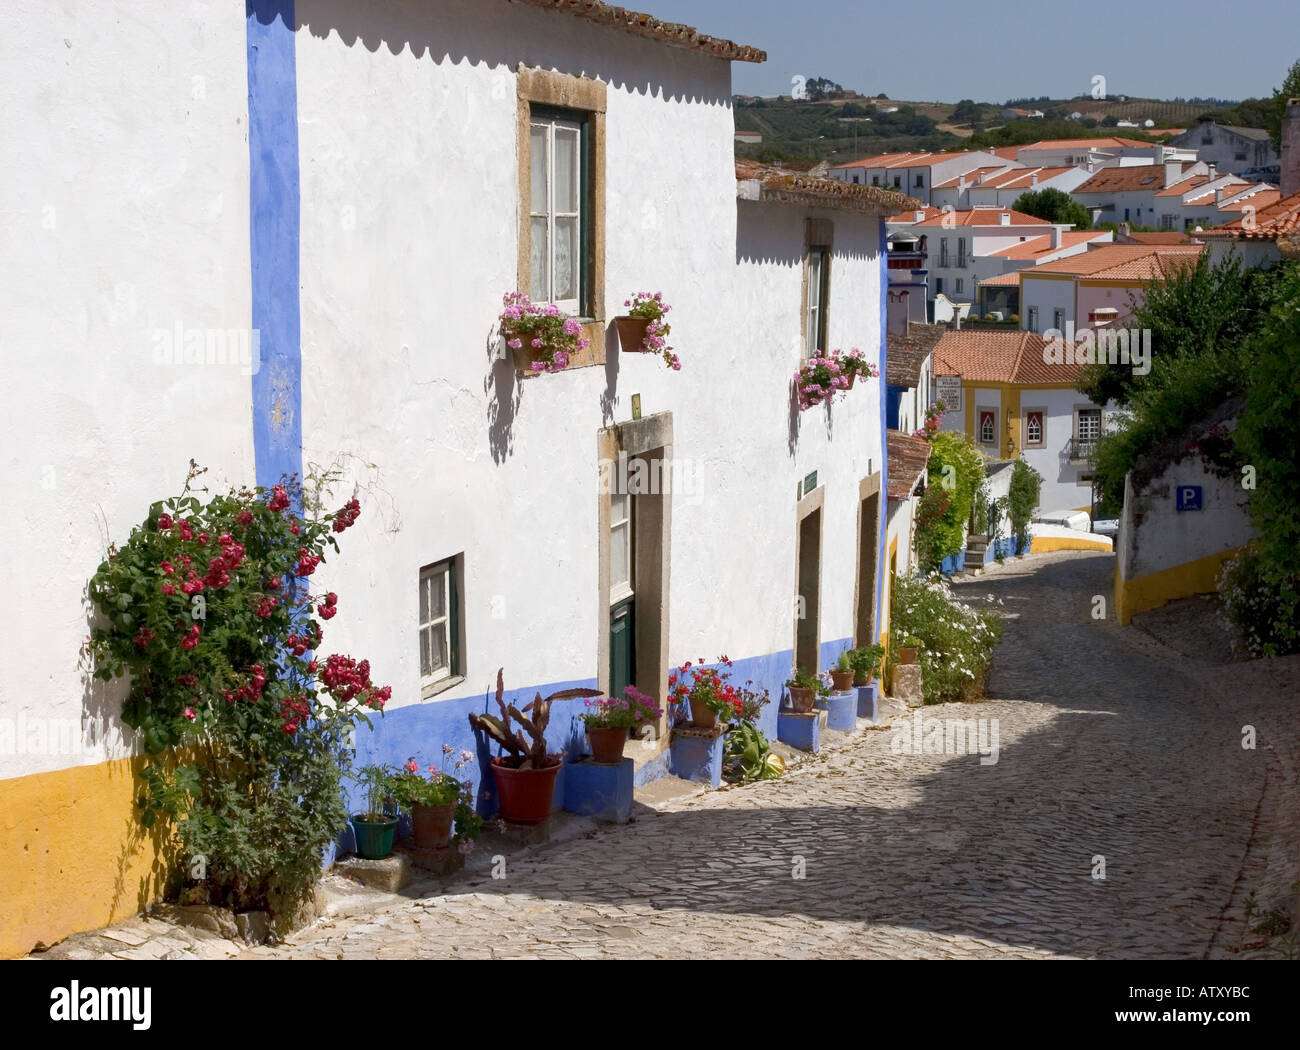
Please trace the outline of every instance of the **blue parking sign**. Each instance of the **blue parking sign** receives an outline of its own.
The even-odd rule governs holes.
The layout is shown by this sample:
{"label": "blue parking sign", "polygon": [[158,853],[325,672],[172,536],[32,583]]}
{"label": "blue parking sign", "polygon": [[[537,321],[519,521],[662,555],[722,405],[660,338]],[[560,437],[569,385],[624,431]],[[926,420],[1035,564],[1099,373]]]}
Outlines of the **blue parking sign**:
{"label": "blue parking sign", "polygon": [[1176,506],[1177,511],[1198,511],[1202,509],[1202,486],[1179,485],[1177,489]]}

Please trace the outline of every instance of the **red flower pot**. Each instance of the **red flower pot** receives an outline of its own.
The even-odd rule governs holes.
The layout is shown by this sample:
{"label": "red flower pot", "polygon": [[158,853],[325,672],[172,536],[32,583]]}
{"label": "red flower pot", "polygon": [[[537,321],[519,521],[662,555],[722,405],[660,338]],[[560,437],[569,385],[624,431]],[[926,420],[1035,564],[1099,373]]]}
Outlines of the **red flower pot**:
{"label": "red flower pot", "polygon": [[849,372],[848,376],[848,380],[847,384],[846,389],[852,389],[854,386],[856,378],[856,372]]}
{"label": "red flower pot", "polygon": [[692,699],[689,703],[692,716],[691,720],[694,727],[702,729],[712,729],[716,724],[718,715],[717,711],[710,708],[702,703]]}
{"label": "red flower pot", "polygon": [[560,768],[560,761],[541,769],[518,770],[503,764],[499,756],[491,761],[498,791],[499,814],[502,818],[513,823],[528,825],[542,824],[549,816],[551,811],[556,778]]}
{"label": "red flower pot", "polygon": [[807,713],[813,710],[816,691],[813,687],[801,687],[787,686],[787,691],[789,695],[792,710],[796,713]]}
{"label": "red flower pot", "polygon": [[856,686],[869,686],[872,682],[874,678],[874,671],[868,671],[863,679],[859,681],[855,676],[853,684]]}
{"label": "red flower pot", "polygon": [[620,727],[587,728],[593,759],[596,763],[609,764],[619,764],[623,758],[624,746],[628,738],[627,729]]}
{"label": "red flower pot", "polygon": [[834,692],[845,692],[852,688],[854,675],[854,671],[850,670],[845,671],[833,670],[830,673],[832,680]]}
{"label": "red flower pot", "polygon": [[649,318],[636,317],[628,315],[622,315],[614,318],[619,337],[621,349],[624,353],[639,352],[645,352],[643,344],[650,321]]}
{"label": "red flower pot", "polygon": [[439,849],[449,845],[451,840],[455,803],[439,806],[416,805],[411,810],[415,846],[426,849]]}
{"label": "red flower pot", "polygon": [[900,647],[898,650],[900,665],[912,665],[917,663],[918,659],[918,649],[915,647]]}

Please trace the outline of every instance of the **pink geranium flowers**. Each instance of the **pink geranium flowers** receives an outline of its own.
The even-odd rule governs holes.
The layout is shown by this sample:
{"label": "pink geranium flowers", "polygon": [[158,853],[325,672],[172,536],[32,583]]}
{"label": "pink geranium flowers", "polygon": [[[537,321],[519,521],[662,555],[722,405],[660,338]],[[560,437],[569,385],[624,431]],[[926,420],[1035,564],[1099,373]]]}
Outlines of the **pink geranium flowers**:
{"label": "pink geranium flowers", "polygon": [[648,319],[649,323],[641,344],[641,352],[658,353],[670,369],[681,370],[680,358],[667,343],[670,326],[665,319],[666,314],[672,307],[665,303],[661,292],[638,292],[630,299],[624,301],[630,317]]}
{"label": "pink geranium flowers", "polygon": [[581,325],[575,318],[566,316],[553,304],[539,304],[532,302],[527,294],[520,292],[510,292],[503,297],[504,308],[499,319],[507,345],[512,350],[523,350],[526,346],[533,358],[529,365],[530,372],[560,372],[569,366],[572,354],[585,349],[591,341],[581,335]]}

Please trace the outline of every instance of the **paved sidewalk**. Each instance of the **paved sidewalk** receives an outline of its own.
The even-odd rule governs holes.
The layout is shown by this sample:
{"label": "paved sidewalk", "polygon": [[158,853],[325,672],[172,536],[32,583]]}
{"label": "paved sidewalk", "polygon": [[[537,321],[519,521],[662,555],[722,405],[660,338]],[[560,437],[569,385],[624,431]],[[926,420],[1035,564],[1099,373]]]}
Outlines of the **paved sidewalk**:
{"label": "paved sidewalk", "polygon": [[[423,898],[373,895],[276,945],[254,949],[143,920],[117,928],[142,943],[117,943],[122,955],[354,958],[1029,957],[1180,958],[1276,954],[1242,919],[1252,889],[1262,907],[1283,899],[1296,873],[1296,683],[1300,660],[1223,665],[1209,649],[1204,663],[1138,629],[1092,620],[1094,594],[1110,599],[1111,555],[1063,552],[1013,560],[953,589],[964,597],[1000,596],[1008,618],[984,703],[924,708],[924,718],[997,719],[1000,751],[996,765],[981,765],[979,757],[895,754],[892,729],[870,730],[776,781],[673,801],[623,827],[505,858],[505,878],[470,873]],[[70,938],[48,955],[100,955],[111,930]],[[1242,750],[1242,725],[1255,725],[1259,747]]]}

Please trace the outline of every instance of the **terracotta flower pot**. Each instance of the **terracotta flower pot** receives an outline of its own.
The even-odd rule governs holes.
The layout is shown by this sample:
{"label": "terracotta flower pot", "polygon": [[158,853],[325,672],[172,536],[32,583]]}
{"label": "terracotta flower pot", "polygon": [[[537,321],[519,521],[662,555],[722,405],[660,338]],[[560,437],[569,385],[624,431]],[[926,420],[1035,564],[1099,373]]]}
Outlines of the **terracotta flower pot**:
{"label": "terracotta flower pot", "polygon": [[625,744],[628,738],[627,728],[623,727],[588,727],[587,732],[593,759],[596,763],[609,764],[617,764],[622,761]]}
{"label": "terracotta flower pot", "polygon": [[499,815],[504,819],[513,823],[528,825],[541,824],[550,816],[556,780],[560,767],[558,760],[552,765],[540,769],[518,770],[503,764],[499,757],[490,761],[498,791]]}
{"label": "terracotta flower pot", "polygon": [[916,664],[918,660],[918,647],[900,647],[898,651],[899,655],[899,664],[906,665]]}
{"label": "terracotta flower pot", "polygon": [[639,352],[646,352],[643,343],[651,319],[626,315],[614,318],[619,337],[621,350],[626,353]]}
{"label": "terracotta flower pot", "polygon": [[851,670],[842,671],[838,670],[833,670],[830,672],[834,691],[839,692],[845,692],[852,688],[855,672]]}
{"label": "terracotta flower pot", "polygon": [[411,811],[415,846],[425,849],[439,849],[448,846],[451,840],[455,803],[437,806],[415,805]]}
{"label": "terracotta flower pot", "polygon": [[711,729],[717,724],[718,712],[701,703],[692,699],[689,703],[692,716],[691,720],[694,727],[702,729]]}
{"label": "terracotta flower pot", "polygon": [[849,372],[847,385],[845,389],[852,389],[854,386],[856,378],[856,372]]}
{"label": "terracotta flower pot", "polygon": [[868,686],[874,681],[874,671],[868,671],[864,677],[860,679],[855,676],[853,684],[856,686]]}
{"label": "terracotta flower pot", "polygon": [[796,713],[807,713],[813,710],[816,691],[813,687],[803,687],[787,686],[787,691],[789,695],[792,710]]}

